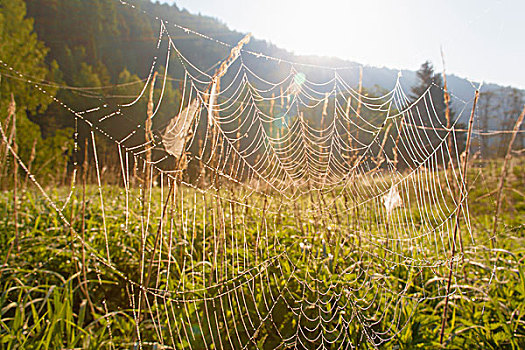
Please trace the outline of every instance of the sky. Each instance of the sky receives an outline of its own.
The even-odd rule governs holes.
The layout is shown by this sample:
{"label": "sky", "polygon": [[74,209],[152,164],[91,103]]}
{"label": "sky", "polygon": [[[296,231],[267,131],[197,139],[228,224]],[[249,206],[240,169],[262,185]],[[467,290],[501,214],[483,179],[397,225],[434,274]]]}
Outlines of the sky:
{"label": "sky", "polygon": [[513,86],[525,89],[525,0],[318,0],[161,0],[170,3],[174,3],[192,13],[199,13],[217,18],[230,28],[242,32],[250,32],[258,39],[264,39],[296,54],[311,54],[337,57],[372,66],[417,70],[424,60],[431,60],[437,70],[442,71],[441,48],[443,48],[447,72],[475,81],[481,81]]}

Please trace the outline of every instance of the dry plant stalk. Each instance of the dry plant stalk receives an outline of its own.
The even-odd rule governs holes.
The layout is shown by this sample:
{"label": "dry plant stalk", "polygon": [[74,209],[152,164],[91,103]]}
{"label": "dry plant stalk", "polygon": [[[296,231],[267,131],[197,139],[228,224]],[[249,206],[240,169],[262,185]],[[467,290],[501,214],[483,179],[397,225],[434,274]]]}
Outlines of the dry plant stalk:
{"label": "dry plant stalk", "polygon": [[[153,138],[151,128],[154,105],[154,88],[157,75],[157,72],[155,72],[151,81],[150,86],[149,97],[147,107],[147,114],[145,122],[145,139],[146,143],[145,162],[145,170],[144,181],[142,181],[142,194],[141,209],[142,213],[141,217],[142,223],[142,228],[140,244],[140,251],[139,270],[142,274],[144,270],[145,247],[148,231],[146,215],[146,202],[149,201],[149,195],[151,182],[151,148],[149,148]],[[138,319],[140,324],[142,318],[142,309],[145,297],[147,297],[145,289],[144,291],[139,303],[140,305]],[[153,256],[155,255],[155,251],[153,251]]]}
{"label": "dry plant stalk", "polygon": [[[71,250],[72,260],[75,260],[75,265],[77,273],[77,278],[79,285],[80,290],[83,292],[87,299],[88,304],[93,317],[96,318],[96,316],[94,312],[94,308],[91,302],[87,288],[85,284],[82,280],[82,275],[85,271],[85,262],[84,264],[85,257],[83,257],[82,264],[76,259],[74,259],[75,250],[74,249],[75,232],[74,227],[74,220],[75,222],[74,211],[75,205],[72,199],[71,204],[69,220],[69,232],[71,240],[69,244]],[[76,176],[79,166],[75,164],[74,172],[71,178],[71,182],[70,187],[71,191],[76,193],[75,185],[76,181]],[[82,247],[83,253],[85,256],[84,247],[84,242],[82,241]],[[36,139],[32,146],[35,147],[36,144]],[[83,198],[85,198],[85,193],[83,193]],[[84,214],[82,219],[84,222]],[[86,277],[84,281],[87,281]]]}
{"label": "dry plant stalk", "polygon": [[[330,95],[331,94],[327,92],[325,95],[321,118],[321,131],[324,125],[324,121],[328,114],[328,104]],[[322,138],[322,133],[321,136]]]}
{"label": "dry plant stalk", "polygon": [[[18,217],[18,195],[17,191],[18,185],[18,162],[16,159],[16,155],[18,151],[18,146],[16,142],[16,104],[13,93],[11,96],[11,101],[8,107],[8,116],[6,119],[6,125],[7,131],[12,117],[12,127],[9,138],[6,143],[6,138],[2,129],[2,134],[5,145],[5,154],[2,154],[3,158],[0,164],[3,166],[0,169],[0,178],[3,178],[4,165],[7,169],[7,160],[10,152],[13,153],[13,162],[14,172],[13,206],[15,226],[15,238],[11,242],[4,261],[4,266],[7,266],[11,254],[14,247],[20,252],[19,240]],[[0,270],[0,277],[2,276],[3,270]]]}
{"label": "dry plant stalk", "polygon": [[[362,96],[361,98],[362,92],[362,87],[363,69],[361,65],[360,67],[359,77],[358,94],[358,102],[356,110],[356,124],[361,114],[362,102]],[[359,136],[359,128],[356,128],[356,139],[358,142]],[[358,157],[357,153],[357,149],[354,155],[354,160]]]}
{"label": "dry plant stalk", "polygon": [[171,185],[165,202],[163,208],[157,229],[153,250],[152,254],[149,261],[148,266],[146,277],[142,290],[143,296],[140,300],[138,319],[139,324],[142,320],[143,315],[142,310],[144,306],[145,300],[147,296],[146,292],[150,282],[152,273],[153,263],[156,251],[160,242],[160,235],[163,225],[164,219],[166,216],[167,208],[170,206],[169,203],[174,201],[176,184],[176,179],[174,178]]}
{"label": "dry plant stalk", "polygon": [[82,214],[81,231],[82,247],[81,251],[82,271],[84,282],[80,284],[84,287],[80,289],[82,289],[85,295],[92,314],[95,320],[96,316],[94,306],[91,300],[87,286],[87,272],[86,263],[85,240],[85,227],[86,199],[86,190],[88,174],[88,138],[85,139],[83,168],[82,181],[82,206],[81,210]]}
{"label": "dry plant stalk", "polygon": [[[181,154],[176,154],[175,170],[179,170],[172,182],[161,216],[157,230],[152,254],[150,258],[144,283],[141,285],[141,289],[138,313],[138,323],[142,323],[143,317],[142,311],[146,299],[152,272],[153,262],[160,239],[160,235],[165,217],[167,208],[171,197],[175,197],[177,182],[181,180],[182,170],[186,168],[186,155],[182,150]],[[214,90],[219,88],[220,78],[225,75],[230,65],[239,57],[242,46],[250,41],[251,34],[248,34],[232,49],[228,58],[222,63],[213,77],[211,82],[205,91],[206,94],[210,89]],[[154,84],[157,72],[156,71],[151,84],[148,106],[146,124],[145,128],[146,132],[146,142],[152,141],[151,126],[151,118],[153,114],[153,100]],[[142,272],[144,268],[145,238],[144,232],[141,238],[141,249],[140,271]],[[150,164],[146,164],[146,177],[143,186],[150,186],[151,181]],[[144,187],[142,205],[142,218],[144,221],[145,211],[146,187]],[[149,149],[146,153],[146,161],[151,162],[151,153],[148,160]],[[211,97],[217,93],[213,90],[209,97]],[[200,106],[195,112],[192,118],[196,116]],[[195,99],[190,105],[195,103],[199,100]],[[193,118],[189,123],[193,123]],[[184,134],[184,139],[188,136]],[[171,122],[168,126],[169,131]]]}
{"label": "dry plant stalk", "polygon": [[[232,199],[234,199],[230,202],[232,214],[232,221],[236,223],[236,217],[235,215],[236,211],[236,201],[237,203],[235,192],[233,187],[233,183],[230,183],[230,194]],[[237,139],[236,148],[237,153],[240,154],[240,147],[241,143],[240,139],[241,135],[241,129],[242,123],[241,118],[239,118],[238,125],[238,130],[236,136]],[[233,174],[234,168],[234,163],[235,162],[231,161],[230,166],[230,174]],[[242,107],[241,110],[243,109]]]}
{"label": "dry plant stalk", "polygon": [[[443,76],[444,88],[443,86],[444,92],[445,114],[447,126],[447,146],[450,153],[452,150],[451,124],[450,109],[450,95],[448,91],[447,78],[446,80],[445,64],[444,53],[441,49],[441,54],[443,67],[442,78]],[[453,160],[451,156],[446,167],[451,171],[453,166]],[[453,190],[452,196],[455,197],[456,187],[454,181],[449,181],[452,185],[452,192]],[[448,173],[445,174],[448,176]]]}
{"label": "dry plant stalk", "polygon": [[460,200],[456,210],[454,230],[453,233],[452,247],[447,286],[447,290],[442,318],[442,322],[440,334],[440,344],[443,344],[443,339],[447,316],[450,291],[453,271],[454,259],[456,251],[456,240],[459,231],[459,241],[462,253],[463,253],[462,238],[459,228],[459,217],[463,202],[468,195],[467,180],[467,174],[469,153],[472,131],[474,116],[477,103],[479,96],[479,90],[476,90],[475,96],[469,121],[468,132],[465,151],[465,156],[463,160],[463,177],[462,188],[460,192]]}
{"label": "dry plant stalk", "polygon": [[[272,98],[270,107],[270,111],[269,115],[273,117],[274,100],[273,99],[275,95],[273,94],[272,93]],[[269,134],[270,138],[273,138],[273,123],[274,121],[272,120],[269,125]]]}
{"label": "dry plant stalk", "polygon": [[[199,113],[201,109],[201,102],[198,97],[189,102],[187,107],[176,116],[171,119],[163,133],[162,139],[166,151],[177,159],[183,155],[184,151],[184,146],[191,135],[190,128]],[[210,124],[213,124],[214,103],[217,93],[217,86],[221,78],[226,74],[228,69],[240,55],[243,45],[249,42],[252,34],[248,34],[232,49],[228,58],[223,61],[203,93],[204,99],[209,101],[208,114]]]}
{"label": "dry plant stalk", "polygon": [[373,172],[377,171],[385,161],[384,150],[387,141],[390,134],[390,130],[393,124],[391,122],[387,127],[380,146],[377,156],[373,161],[375,162],[376,166],[372,171]]}
{"label": "dry plant stalk", "polygon": [[399,143],[401,135],[405,122],[404,123],[405,117],[404,113],[401,119],[396,138],[395,143],[395,145],[393,149],[393,163],[395,168],[397,169],[398,161],[399,163]]}
{"label": "dry plant stalk", "polygon": [[[352,100],[351,95],[350,95],[347,100],[345,114],[347,121],[347,126],[348,140],[350,148],[354,147],[353,146],[353,139],[350,132],[351,128],[350,116],[351,102]],[[347,160],[347,161],[350,165],[349,159],[350,161],[350,157],[348,155]]]}
{"label": "dry plant stalk", "polygon": [[[15,117],[16,107],[13,94],[11,94],[11,102],[8,108],[8,116],[6,120],[6,134],[9,127],[10,119],[13,118],[13,126],[12,132],[15,128],[16,127],[15,123],[16,121]],[[10,138],[5,146],[5,154],[2,154],[2,156],[5,156],[2,160],[0,164],[2,166],[0,169],[0,179],[3,178],[3,170],[4,163],[7,159],[8,154],[13,140],[14,134],[11,132]],[[16,244],[18,246],[17,238],[18,234],[15,235],[15,240],[12,241],[6,255],[3,266],[7,266],[12,250]],[[15,201],[14,209],[16,214],[16,194],[14,194],[14,203]],[[17,220],[15,214],[15,226],[17,230]],[[3,138],[5,144],[5,136],[3,130],[2,131]],[[4,271],[0,269],[0,279]]]}
{"label": "dry plant stalk", "polygon": [[[7,176],[6,172],[7,168],[7,161],[9,154],[9,149],[13,143],[13,139],[15,135],[14,133],[16,129],[15,126],[15,119],[16,105],[13,94],[11,94],[11,99],[10,103],[8,107],[8,115],[5,122],[6,128],[6,133],[9,133],[9,139],[8,140],[4,147],[2,147],[2,152],[0,155],[0,180]],[[10,133],[9,130],[9,125],[13,117],[13,125]]]}
{"label": "dry plant stalk", "polygon": [[[445,69],[445,65],[444,54],[442,50],[441,52],[442,59],[443,65],[443,73],[442,73],[444,85],[444,101],[446,109],[445,110],[445,116],[447,124],[447,128],[450,133],[451,124],[450,111],[450,96],[448,90],[446,75]],[[452,148],[452,141],[449,133],[447,139],[449,150],[453,149]]]}
{"label": "dry plant stalk", "polygon": [[199,138],[198,144],[199,164],[199,181],[198,181],[200,186],[205,187],[206,183],[206,167],[205,167],[203,159],[204,155],[204,147],[203,140]]}
{"label": "dry plant stalk", "polygon": [[36,157],[36,151],[37,139],[35,139],[33,143],[29,160],[27,167],[28,171],[24,180],[24,182],[22,186],[22,192],[25,193],[27,187],[28,179],[29,181],[29,176],[31,173],[33,163]]}
{"label": "dry plant stalk", "polygon": [[[20,236],[18,224],[18,171],[18,164],[17,160],[13,158],[13,179],[14,183],[13,192],[13,206],[15,225],[15,246],[18,252],[20,252],[20,246],[19,244]],[[18,145],[16,141],[16,105],[13,94],[11,94],[11,103],[10,107],[13,106],[13,113],[12,111],[13,119],[13,124],[12,131],[13,137],[12,141],[13,145],[13,150],[15,154],[18,153]]]}
{"label": "dry plant stalk", "polygon": [[143,196],[142,200],[143,206],[143,214],[144,212],[144,207],[145,199],[148,198],[151,180],[151,149],[150,145],[153,141],[152,128],[152,120],[154,105],[153,96],[154,98],[154,87],[157,75],[157,72],[155,72],[151,82],[148,102],[147,109],[147,117],[145,123],[145,139],[147,148],[145,153],[146,161],[145,174],[145,178],[143,184]]}
{"label": "dry plant stalk", "polygon": [[[212,150],[213,153],[212,166],[215,170],[213,183],[214,185],[216,194],[215,199],[216,204],[212,215],[218,219],[218,226],[217,230],[218,234],[214,236],[215,256],[212,271],[215,271],[217,279],[222,278],[217,275],[218,266],[217,265],[217,260],[222,258],[224,249],[223,247],[225,239],[225,222],[223,212],[223,206],[220,197],[220,188],[219,177],[220,179],[219,167],[220,159],[223,153],[224,143],[219,128],[218,122],[213,123],[213,132],[212,132],[214,143]],[[220,79],[217,79],[212,90],[212,94],[218,95],[220,92]],[[212,109],[212,118],[216,120],[216,111]],[[215,103],[210,97],[210,104]],[[241,111],[243,107],[241,104]],[[220,274],[222,277],[222,270]]]}
{"label": "dry plant stalk", "polygon": [[510,142],[509,143],[507,151],[502,168],[501,173],[499,184],[497,191],[496,208],[495,210],[493,226],[491,240],[492,248],[494,248],[495,242],[495,237],[498,226],[499,213],[501,208],[502,193],[506,178],[508,170],[508,163],[510,162],[512,155],[512,147],[522,123],[525,115],[525,105],[515,124]]}
{"label": "dry plant stalk", "polygon": [[[251,34],[248,34],[240,40],[236,46],[232,49],[228,58],[222,62],[212,79],[210,86],[207,90],[211,87],[209,114],[212,118],[214,112],[212,107],[215,99],[220,90],[220,79],[226,74],[228,69],[239,56],[243,46],[249,42],[251,38]],[[214,181],[217,194],[216,193],[217,211],[217,215],[219,219],[219,231],[218,248],[219,256],[223,256],[225,236],[226,235],[224,218],[223,213],[223,206],[219,194],[219,173],[216,169]],[[213,138],[216,143],[215,147],[215,156],[213,160],[214,168],[217,169],[219,158],[222,154],[223,150],[223,144],[220,140],[219,126],[218,123],[214,123],[214,133],[215,137]],[[243,108],[241,105],[241,111]]]}
{"label": "dry plant stalk", "polygon": [[[321,115],[320,126],[320,137],[321,141],[324,135],[323,130],[323,129],[325,121],[326,116],[327,118],[328,110],[328,102],[330,94],[330,93],[326,92],[325,95],[323,107]],[[322,145],[319,145],[319,150],[322,151]],[[321,159],[322,162],[324,157],[322,155],[320,161]]]}

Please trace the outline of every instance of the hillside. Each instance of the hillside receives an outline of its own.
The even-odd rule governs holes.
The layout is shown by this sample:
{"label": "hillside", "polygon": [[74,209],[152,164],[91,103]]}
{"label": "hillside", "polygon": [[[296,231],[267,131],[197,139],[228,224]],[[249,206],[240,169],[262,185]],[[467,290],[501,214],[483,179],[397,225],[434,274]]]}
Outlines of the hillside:
{"label": "hillside", "polygon": [[[335,57],[297,55],[263,40],[253,40],[247,49],[294,62],[306,63],[329,67],[354,67],[363,66],[363,86],[368,89],[372,89],[377,86],[387,90],[392,89],[398,76],[399,70],[386,67],[377,67],[368,65],[364,62],[357,62],[345,60]],[[179,9],[176,4],[170,5],[157,3],[147,9],[153,13],[161,15],[166,19],[199,32],[205,33],[213,37],[232,44],[244,34],[229,29],[220,20],[199,14],[192,14],[185,10]],[[467,102],[472,101],[475,89],[480,83],[450,73],[447,77],[449,90],[458,100]],[[417,84],[416,72],[411,70],[402,70],[401,84],[405,90],[409,91],[411,87]],[[508,91],[513,88],[493,83],[484,82],[481,89],[481,93],[501,90]],[[311,74],[317,79],[321,80],[331,78],[328,76],[320,77],[318,71]],[[359,77],[355,73],[350,82],[357,86]],[[436,71],[440,70],[441,62],[434,62]],[[468,115],[463,115],[464,121],[468,120]],[[163,9],[158,12],[158,8]],[[468,108],[472,105],[468,103]]]}
{"label": "hillside", "polygon": [[[199,38],[174,27],[172,23],[191,29],[230,44],[235,44],[244,34],[229,29],[227,25],[216,19],[198,14],[192,14],[173,5],[153,3],[148,0],[139,0],[129,1],[137,8],[131,8],[114,0],[95,0],[88,3],[77,0],[67,2],[52,0],[26,0],[29,16],[35,19],[35,30],[42,41],[51,49],[48,57],[48,61],[57,60],[62,74],[63,81],[71,85],[78,85],[80,71],[86,69],[86,65],[92,66],[90,73],[97,76],[94,80],[104,85],[117,83],[122,72],[126,70],[142,78],[146,76],[152,59],[159,25],[156,16],[168,22],[167,28],[181,52],[195,65],[205,70],[224,57],[226,49],[212,41]],[[364,63],[363,86],[369,89],[378,86],[384,89],[392,89],[399,72],[394,69],[367,66],[365,62],[357,63],[329,57],[298,56],[263,40],[254,38],[245,49],[286,60],[332,67],[356,66],[348,80],[356,86],[358,80],[357,67]],[[450,92],[460,100],[469,101],[473,98],[474,88],[472,82],[450,74],[448,80]],[[416,83],[415,71],[403,70],[401,82],[407,91]],[[266,64],[257,65],[255,70],[267,79],[275,75],[276,65]],[[323,80],[330,77],[326,71],[313,70],[307,74],[311,80]],[[503,88],[496,84],[484,84],[482,91],[493,91]],[[439,63],[435,67],[439,71]]]}

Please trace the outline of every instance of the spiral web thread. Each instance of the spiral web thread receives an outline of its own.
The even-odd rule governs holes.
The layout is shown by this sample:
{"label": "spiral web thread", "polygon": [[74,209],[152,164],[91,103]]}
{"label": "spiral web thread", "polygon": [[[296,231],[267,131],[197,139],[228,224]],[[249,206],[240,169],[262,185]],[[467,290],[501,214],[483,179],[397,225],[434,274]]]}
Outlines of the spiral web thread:
{"label": "spiral web thread", "polygon": [[[159,19],[160,29],[156,51],[166,49],[163,69],[155,57],[141,92],[123,104],[101,102],[85,111],[77,111],[54,97],[49,97],[71,113],[77,123],[84,123],[91,128],[90,148],[93,152],[104,244],[98,244],[74,231],[75,238],[86,248],[100,280],[110,273],[123,283],[129,304],[128,315],[136,320],[136,343],[140,348],[154,344],[166,348],[353,348],[366,341],[374,347],[393,339],[410,321],[420,302],[446,298],[446,279],[451,259],[459,260],[478,249],[471,231],[456,125],[447,128],[436,110],[430,87],[414,101],[402,89],[400,76],[391,91],[372,97],[349,84],[359,73],[359,66],[339,69],[291,63],[244,50],[218,83],[209,72],[194,65],[179,51],[166,23]],[[103,185],[95,135],[102,135],[119,150],[121,180],[116,200],[114,188]],[[173,69],[185,72],[179,84],[182,92],[180,107],[168,126],[155,124],[156,114],[162,104],[165,85]],[[139,137],[145,127],[129,118],[140,101],[144,101],[157,71],[162,92],[152,110],[153,131],[149,140]],[[133,254],[139,254],[138,275],[127,275],[112,260],[111,242],[117,236],[136,241]],[[164,142],[194,109],[189,135],[182,135],[186,152],[179,158]],[[62,212],[74,197],[77,163],[69,196],[60,200],[47,193],[34,176],[30,177],[66,225],[72,225]],[[257,65],[272,65],[284,73],[277,82],[255,74]],[[45,82],[36,82],[2,61],[3,68],[15,78],[25,80],[46,95]],[[114,306],[102,301],[111,335]],[[466,294],[454,275],[449,296]],[[330,78],[323,81],[311,81],[308,72],[321,70]],[[461,223],[460,242],[452,239],[457,214]],[[106,127],[118,117],[119,131]],[[462,250],[451,258],[453,243]],[[455,106],[468,106],[466,102],[455,99]],[[423,279],[429,270],[434,279]],[[114,203],[124,203],[124,211]]]}

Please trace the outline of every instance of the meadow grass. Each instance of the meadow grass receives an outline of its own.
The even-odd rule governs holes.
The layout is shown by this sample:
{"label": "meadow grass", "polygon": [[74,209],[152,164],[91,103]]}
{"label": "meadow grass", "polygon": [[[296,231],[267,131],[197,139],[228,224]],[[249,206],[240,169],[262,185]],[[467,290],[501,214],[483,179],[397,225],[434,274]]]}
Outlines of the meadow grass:
{"label": "meadow grass", "polygon": [[[143,217],[139,189],[131,189],[127,196],[123,187],[104,185],[104,218],[97,185],[87,187],[85,204],[78,188],[69,196],[70,188],[49,189],[48,194],[62,211],[62,218],[42,195],[31,189],[22,194],[18,210],[19,248],[14,246],[13,196],[11,192],[0,193],[0,234],[2,267],[0,281],[2,292],[0,299],[0,345],[5,349],[106,348],[112,344],[119,348],[135,348],[139,328],[143,348],[158,348],[159,328],[165,343],[176,348],[202,348],[207,345],[222,348],[237,348],[252,341],[260,349],[272,349],[294,334],[298,321],[291,309],[318,303],[328,306],[325,317],[327,330],[348,322],[344,338],[338,339],[326,332],[325,336],[341,346],[351,342],[359,348],[372,348],[365,335],[371,331],[382,333],[396,323],[405,327],[382,347],[386,349],[438,348],[447,272],[446,264],[425,269],[411,266],[382,246],[381,234],[365,224],[377,222],[373,210],[360,210],[361,220],[346,217],[342,200],[338,201],[339,225],[324,224],[306,209],[312,198],[286,204],[277,197],[247,196],[245,190],[230,188],[202,193],[182,186],[163,226],[159,254],[152,255],[167,189],[153,188],[148,218]],[[455,349],[517,349],[525,347],[525,233],[524,166],[522,160],[515,163],[507,181],[495,250],[489,244],[494,212],[494,200],[490,193],[497,187],[500,162],[490,163],[479,171],[471,171],[469,201],[472,243],[466,237],[464,253],[454,274],[454,288],[450,300],[444,347]],[[153,274],[143,319],[139,322],[136,315],[141,268],[152,259]],[[418,254],[410,245],[398,246],[398,252],[423,260],[434,248],[430,243]],[[354,319],[357,308],[360,316],[378,321],[368,329]],[[303,321],[299,327],[314,337],[316,322]],[[370,295],[379,295],[368,309],[361,309],[358,300],[367,300]],[[144,257],[140,255],[141,237],[145,227],[147,232]],[[303,310],[312,320],[319,313],[320,307]],[[249,318],[258,324],[241,327],[240,322]],[[336,308],[346,303],[346,314]],[[334,305],[332,295],[341,295]],[[63,223],[64,218],[71,222],[71,228]],[[105,257],[108,249],[111,261]]]}

